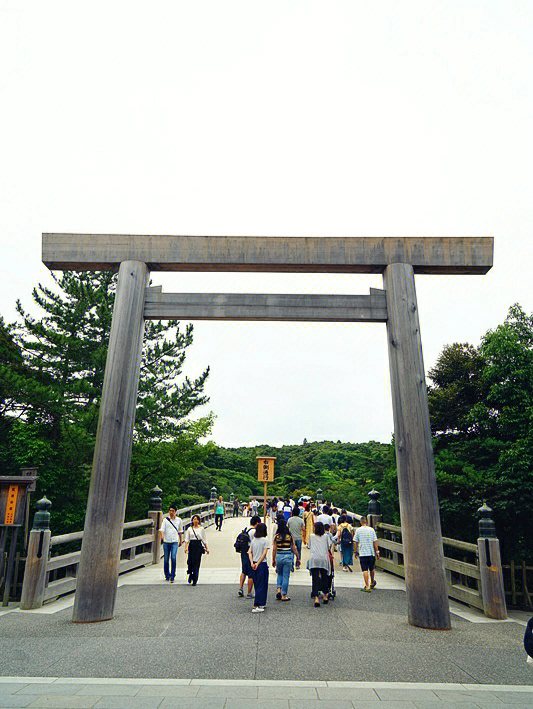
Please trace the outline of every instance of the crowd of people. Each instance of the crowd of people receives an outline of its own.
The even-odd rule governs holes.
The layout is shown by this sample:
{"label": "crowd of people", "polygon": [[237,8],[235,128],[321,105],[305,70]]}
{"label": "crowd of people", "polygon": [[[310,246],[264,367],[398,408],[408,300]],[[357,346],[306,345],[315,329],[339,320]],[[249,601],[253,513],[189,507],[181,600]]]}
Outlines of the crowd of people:
{"label": "crowd of people", "polygon": [[[290,575],[301,568],[302,546],[308,547],[309,555],[306,567],[311,577],[311,596],[315,607],[328,604],[334,596],[333,584],[335,565],[335,551],[340,553],[340,567],[346,572],[352,572],[354,557],[359,559],[364,581],[361,591],[369,593],[376,587],[375,574],[375,561],[380,555],[375,531],[368,525],[365,517],[359,518],[360,526],[356,528],[354,519],[344,510],[340,511],[327,503],[315,505],[309,500],[300,500],[298,504],[291,498],[270,500],[266,512],[273,523],[272,542],[270,542],[267,526],[257,514],[259,504],[255,498],[250,503],[252,513],[249,523],[237,536],[234,546],[241,559],[241,571],[238,596],[253,599],[252,613],[264,612],[267,605],[270,554],[271,565],[277,574],[276,599],[282,602],[290,602],[289,589]],[[177,549],[184,543],[187,560],[187,581],[193,586],[197,586],[202,556],[209,553],[206,532],[199,515],[193,515],[190,525],[184,533],[182,520],[176,515],[176,507],[170,506],[168,517],[164,517],[159,531],[163,547],[165,580],[170,583],[175,582]],[[224,498],[220,497],[215,503],[215,530],[221,530],[224,513]]]}
{"label": "crowd of people", "polygon": [[[305,501],[300,506],[290,499],[271,499],[267,512],[275,525],[272,537],[271,561],[272,567],[277,573],[277,588],[276,599],[282,602],[291,601],[288,591],[291,572],[301,567],[302,543],[310,550],[306,567],[311,575],[312,584],[311,595],[316,608],[329,603],[333,594],[333,581],[335,565],[334,553],[339,550],[341,569],[351,573],[354,556],[359,559],[364,581],[363,592],[369,593],[376,587],[375,574],[375,561],[379,554],[377,538],[374,530],[368,525],[365,517],[360,518],[360,527],[355,528],[353,519],[344,509],[340,512],[326,503],[317,507]],[[235,548],[241,555],[241,570],[239,596],[244,597],[244,584],[248,578],[247,597],[252,599],[252,589],[256,588],[252,613],[265,612],[268,591],[268,553],[270,545],[266,526],[256,514],[250,520],[250,528],[242,530],[235,543]]]}

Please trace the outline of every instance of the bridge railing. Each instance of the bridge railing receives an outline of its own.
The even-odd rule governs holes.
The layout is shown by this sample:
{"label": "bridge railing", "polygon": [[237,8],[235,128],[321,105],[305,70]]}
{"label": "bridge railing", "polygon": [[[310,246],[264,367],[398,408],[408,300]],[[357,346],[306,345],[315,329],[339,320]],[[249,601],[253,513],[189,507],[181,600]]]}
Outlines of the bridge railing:
{"label": "bridge railing", "polygon": [[[503,619],[507,617],[499,543],[495,533],[495,526],[491,516],[492,511],[484,504],[480,509],[479,538],[476,544],[450,538],[443,537],[444,563],[448,596],[481,610],[490,618]],[[376,561],[376,567],[405,579],[404,551],[401,526],[383,523],[378,492],[373,490],[370,494],[368,521],[376,530],[381,557]],[[462,559],[455,558],[462,555]]]}
{"label": "bridge railing", "polygon": [[[30,535],[21,596],[21,610],[31,610],[40,607],[46,602],[75,591],[78,567],[81,555],[81,549],[71,551],[72,545],[81,542],[84,535],[84,531],[52,536],[49,526],[51,502],[45,497],[36,504],[38,509]],[[119,574],[146,566],[159,563],[162,555],[162,547],[159,531],[163,516],[161,506],[160,489],[156,487],[152,491],[150,502],[150,510],[147,518],[124,523]],[[214,502],[209,502],[181,508],[176,512],[182,519],[184,531],[190,526],[193,515],[198,514],[204,527],[214,523]],[[232,514],[233,506],[229,503],[225,503],[225,517]],[[52,555],[52,552],[62,546],[67,546],[68,552]],[[131,534],[131,530],[140,530],[137,534]]]}

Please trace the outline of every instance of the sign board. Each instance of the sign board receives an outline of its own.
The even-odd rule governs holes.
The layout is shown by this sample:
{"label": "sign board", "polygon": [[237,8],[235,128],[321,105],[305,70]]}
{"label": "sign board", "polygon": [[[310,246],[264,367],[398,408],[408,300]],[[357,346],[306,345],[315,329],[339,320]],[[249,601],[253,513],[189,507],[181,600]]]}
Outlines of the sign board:
{"label": "sign board", "polygon": [[257,457],[258,465],[258,480],[264,482],[272,482],[274,479],[274,465],[275,457]]}
{"label": "sign board", "polygon": [[0,527],[18,527],[24,525],[26,509],[27,494],[32,485],[34,485],[37,478],[37,475],[25,475],[23,476],[0,476]]}

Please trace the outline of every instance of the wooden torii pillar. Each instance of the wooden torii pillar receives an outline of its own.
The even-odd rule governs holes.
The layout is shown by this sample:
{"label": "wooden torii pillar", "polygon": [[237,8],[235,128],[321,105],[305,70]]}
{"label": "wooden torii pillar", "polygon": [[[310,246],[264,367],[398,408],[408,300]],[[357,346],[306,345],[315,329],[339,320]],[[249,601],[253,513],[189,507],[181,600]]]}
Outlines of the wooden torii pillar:
{"label": "wooden torii pillar", "polygon": [[[121,539],[128,480],[144,324],[144,319],[284,320],[303,321],[387,322],[387,326],[409,623],[417,626],[436,629],[450,629],[440,524],[414,274],[485,274],[493,265],[493,238],[481,237],[230,237],[43,234],[43,262],[52,270],[119,270],[119,275],[102,396],[73,616],[74,622],[94,622],[113,618],[119,568]],[[274,272],[383,273],[384,291],[371,289],[370,294],[358,296],[207,294],[165,294],[147,288],[149,269],[167,271],[251,271]]]}

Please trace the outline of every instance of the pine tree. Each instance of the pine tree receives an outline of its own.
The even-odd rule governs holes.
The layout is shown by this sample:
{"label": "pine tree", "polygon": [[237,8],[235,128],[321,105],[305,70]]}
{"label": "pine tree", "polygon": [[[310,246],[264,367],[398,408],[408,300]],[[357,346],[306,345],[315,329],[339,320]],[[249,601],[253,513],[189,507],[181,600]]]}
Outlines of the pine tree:
{"label": "pine tree", "polygon": [[[53,510],[63,529],[81,526],[89,481],[116,287],[116,274],[109,272],[64,273],[53,277],[57,288],[40,285],[33,290],[33,300],[43,313],[40,319],[31,315],[17,302],[20,321],[15,330],[15,343],[21,355],[24,368],[45,388],[47,417],[30,426],[30,417],[23,418],[11,443],[20,464],[30,463],[40,465],[40,486],[54,502]],[[193,327],[189,324],[183,332],[178,324],[147,321],[145,329],[134,436],[133,473],[129,497],[145,505],[148,484],[153,485],[154,466],[159,446],[164,445],[166,452],[194,445],[199,436],[208,434],[211,426],[211,415],[191,424],[187,417],[195,408],[209,401],[203,390],[209,373],[208,367],[196,378],[181,377],[187,349],[193,343]],[[180,436],[187,444],[175,445]],[[143,490],[136,490],[136,481],[143,485]],[[152,463],[142,470],[140,466],[148,461]]]}

